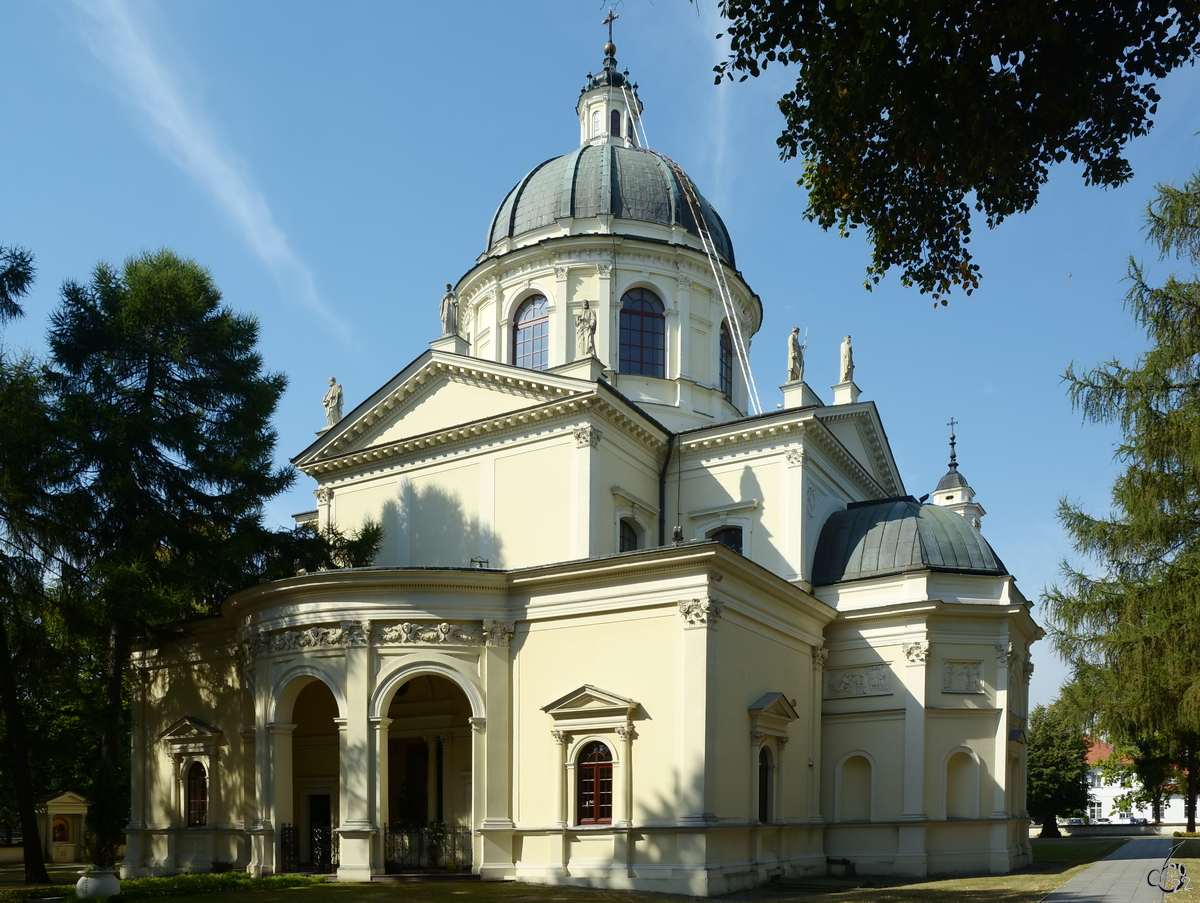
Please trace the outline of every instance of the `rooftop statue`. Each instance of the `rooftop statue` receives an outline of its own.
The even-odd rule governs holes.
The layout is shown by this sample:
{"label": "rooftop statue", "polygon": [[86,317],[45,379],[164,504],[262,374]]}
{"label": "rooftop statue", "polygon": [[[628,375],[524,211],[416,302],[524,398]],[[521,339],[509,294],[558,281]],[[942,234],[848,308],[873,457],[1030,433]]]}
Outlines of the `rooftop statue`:
{"label": "rooftop statue", "polygon": [[323,400],[327,421],[327,426],[331,427],[342,418],[343,406],[343,393],[341,385],[336,382],[336,378],[331,376],[329,380],[329,388],[326,393]]}
{"label": "rooftop statue", "polygon": [[440,313],[443,331],[442,336],[458,335],[458,310],[459,304],[457,295],[453,290],[451,284],[446,284],[446,292],[443,296],[440,303]]}
{"label": "rooftop statue", "polygon": [[799,337],[799,327],[794,327],[791,331],[788,341],[788,382],[802,381],[804,373],[804,351],[807,346],[807,340],[801,345]]}
{"label": "rooftop statue", "polygon": [[851,336],[847,334],[844,339],[841,348],[840,366],[841,372],[840,382],[845,383],[853,382],[854,365],[851,341]]}

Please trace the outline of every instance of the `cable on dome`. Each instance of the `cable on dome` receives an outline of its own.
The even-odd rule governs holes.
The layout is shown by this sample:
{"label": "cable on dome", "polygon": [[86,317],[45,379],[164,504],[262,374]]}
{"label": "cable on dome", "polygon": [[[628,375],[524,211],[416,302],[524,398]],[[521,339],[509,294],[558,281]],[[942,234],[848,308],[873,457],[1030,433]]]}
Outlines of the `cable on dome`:
{"label": "cable on dome", "polygon": [[[626,89],[624,84],[621,85],[627,108],[631,112],[630,121],[634,123],[635,131],[634,136],[635,142],[639,142],[642,148],[649,149],[650,147],[643,120],[634,98],[630,94]],[[638,133],[640,130],[640,137]]]}
{"label": "cable on dome", "polygon": [[725,276],[725,267],[719,258],[698,198],[691,180],[677,163],[665,154],[646,148],[664,160],[672,170],[683,189],[706,254],[727,319],[732,325],[735,352],[748,389],[752,414],[762,413],[761,405],[749,363],[748,349],[742,333],[741,322],[735,312],[731,294]]}

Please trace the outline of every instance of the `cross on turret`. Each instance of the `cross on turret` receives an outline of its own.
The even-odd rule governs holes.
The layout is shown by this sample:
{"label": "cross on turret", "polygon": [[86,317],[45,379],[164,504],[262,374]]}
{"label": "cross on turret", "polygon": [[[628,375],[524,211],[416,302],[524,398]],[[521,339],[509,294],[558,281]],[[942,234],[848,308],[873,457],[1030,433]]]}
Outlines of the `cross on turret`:
{"label": "cross on turret", "polygon": [[608,15],[601,23],[608,25],[608,43],[612,44],[613,40],[612,23],[619,17],[610,6],[608,13]]}

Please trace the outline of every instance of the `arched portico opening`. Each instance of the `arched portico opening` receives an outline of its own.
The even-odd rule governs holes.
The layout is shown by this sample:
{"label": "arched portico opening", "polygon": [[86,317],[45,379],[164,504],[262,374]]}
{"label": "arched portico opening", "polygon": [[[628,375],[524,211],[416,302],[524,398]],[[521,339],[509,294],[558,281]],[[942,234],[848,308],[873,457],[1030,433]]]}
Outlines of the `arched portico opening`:
{"label": "arched portico opening", "polygon": [[340,822],[340,726],[345,723],[338,697],[323,679],[305,674],[290,680],[278,695],[271,729],[274,748],[275,820],[277,824],[279,846],[276,863],[277,872],[311,871],[322,874],[331,873],[338,865],[337,828]]}
{"label": "arched portico opening", "polygon": [[436,670],[411,670],[390,682],[379,699],[379,708],[387,720],[386,755],[380,755],[380,811],[387,814],[379,856],[385,871],[449,868],[469,871],[472,857],[473,765],[474,756],[472,722],[475,702],[454,679]]}

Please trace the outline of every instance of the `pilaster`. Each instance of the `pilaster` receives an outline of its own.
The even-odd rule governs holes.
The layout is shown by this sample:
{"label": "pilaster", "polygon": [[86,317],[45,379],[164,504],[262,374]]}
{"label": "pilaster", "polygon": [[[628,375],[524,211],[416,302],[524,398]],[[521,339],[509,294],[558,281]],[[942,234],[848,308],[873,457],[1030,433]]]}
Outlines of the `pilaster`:
{"label": "pilaster", "polygon": [[489,620],[483,622],[486,644],[483,651],[483,675],[485,694],[486,727],[483,736],[485,750],[482,773],[483,780],[482,859],[478,870],[483,879],[511,879],[515,874],[512,850],[513,821],[511,804],[512,750],[511,712],[512,698],[511,666],[509,645],[516,623]]}
{"label": "pilaster", "polygon": [[711,655],[715,632],[723,607],[718,600],[709,597],[679,601],[678,608],[681,619],[677,635],[676,716],[676,811],[679,824],[683,826],[703,826],[714,820],[713,800],[708,783],[710,779],[715,783],[717,776],[707,774],[706,758],[712,746],[710,736],[712,725],[709,715],[709,699]]}
{"label": "pilaster", "polygon": [[349,881],[369,881],[371,874],[371,841],[376,832],[372,817],[379,776],[372,767],[372,732],[368,716],[371,685],[369,640],[371,628],[370,621],[341,621],[341,626],[347,637],[345,667],[347,716],[335,720],[339,728],[339,770],[340,828],[338,879]]}

